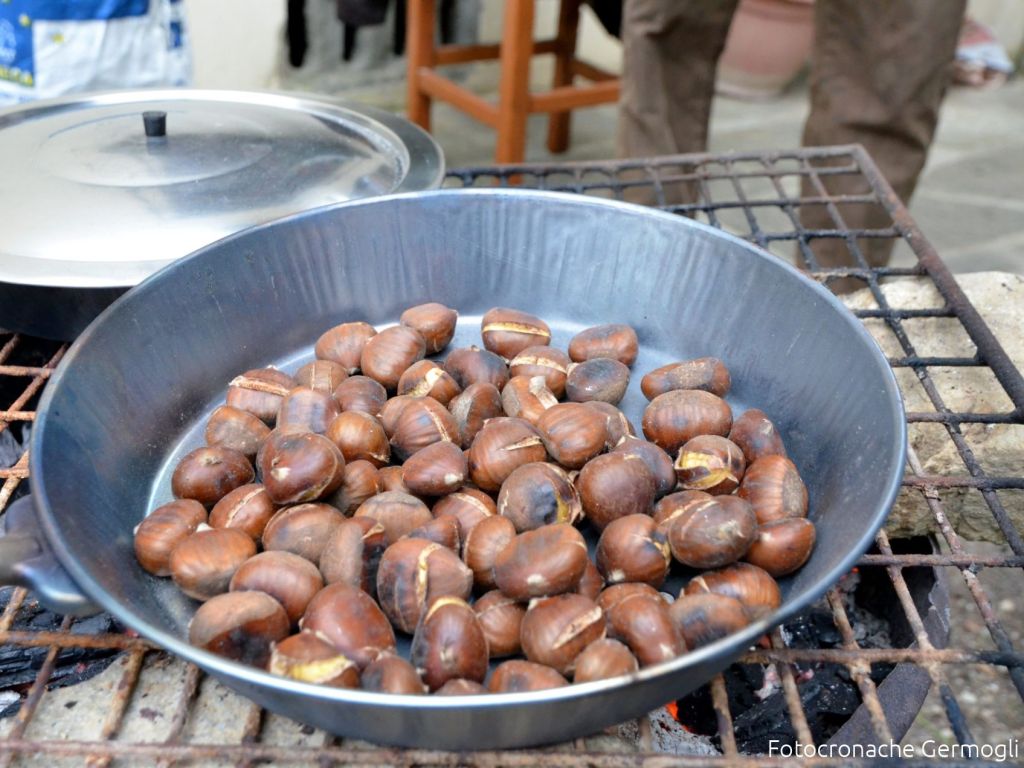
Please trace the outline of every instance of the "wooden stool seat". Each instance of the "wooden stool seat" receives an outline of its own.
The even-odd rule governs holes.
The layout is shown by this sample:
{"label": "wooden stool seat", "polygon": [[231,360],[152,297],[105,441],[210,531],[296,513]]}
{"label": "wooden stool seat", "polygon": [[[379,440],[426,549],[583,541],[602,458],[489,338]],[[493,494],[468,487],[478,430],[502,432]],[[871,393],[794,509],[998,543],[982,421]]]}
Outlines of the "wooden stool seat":
{"label": "wooden stool seat", "polygon": [[[408,117],[426,130],[430,130],[430,106],[433,99],[443,100],[497,131],[495,161],[499,163],[520,163],[525,158],[526,124],[529,113],[550,112],[547,146],[553,153],[568,149],[570,114],[573,109],[617,101],[619,94],[619,77],[577,59],[575,53],[581,0],[561,0],[557,33],[554,39],[533,42],[534,0],[505,0],[502,42],[498,44],[461,45],[435,45],[436,0],[407,0]],[[436,68],[443,65],[495,59],[501,61],[498,104],[488,101],[440,74]],[[555,54],[555,65],[552,90],[532,95],[529,90],[529,68],[532,57],[538,54]],[[577,76],[592,81],[588,86],[577,86],[572,83]]]}

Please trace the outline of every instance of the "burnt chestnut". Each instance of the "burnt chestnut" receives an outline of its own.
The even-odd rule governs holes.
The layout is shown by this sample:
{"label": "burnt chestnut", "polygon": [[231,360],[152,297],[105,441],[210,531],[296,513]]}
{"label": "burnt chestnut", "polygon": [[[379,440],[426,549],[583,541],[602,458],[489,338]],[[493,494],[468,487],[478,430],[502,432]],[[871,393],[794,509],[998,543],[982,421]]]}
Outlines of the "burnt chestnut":
{"label": "burnt chestnut", "polygon": [[682,491],[665,496],[654,505],[653,517],[660,530],[667,533],[672,521],[696,504],[712,500],[714,497],[702,491]]}
{"label": "burnt chestnut", "polygon": [[341,382],[334,391],[334,398],[343,412],[360,411],[373,415],[378,414],[384,406],[387,400],[387,392],[381,384],[368,376],[354,375]]}
{"label": "burnt chestnut", "polygon": [[683,639],[669,612],[669,605],[660,596],[654,597],[639,592],[624,597],[613,604],[607,613],[609,634],[625,643],[633,653],[642,667],[648,666],[670,660],[686,652],[687,648]]}
{"label": "burnt chestnut", "polygon": [[338,509],[347,516],[351,516],[362,503],[382,490],[378,469],[371,462],[363,460],[356,460],[345,465],[341,485],[326,501]]}
{"label": "burnt chestnut", "polygon": [[569,593],[536,600],[530,603],[521,625],[521,642],[524,655],[531,661],[547,665],[565,675],[570,675],[575,666],[576,657],[591,643],[603,638],[605,634],[605,620],[602,609],[593,600],[578,594]]}
{"label": "burnt chestnut", "polygon": [[763,524],[780,519],[806,517],[808,508],[808,493],[796,467],[789,459],[778,455],[767,455],[755,461],[748,467],[737,494],[748,501],[753,507],[759,524]]}
{"label": "burnt chestnut", "polygon": [[433,601],[416,628],[411,647],[410,658],[424,682],[433,692],[450,680],[465,679],[482,682],[488,670],[488,647],[486,638],[473,609],[463,600],[457,597],[445,596]]}
{"label": "burnt chestnut", "polygon": [[368,324],[360,321],[340,324],[323,333],[318,339],[313,350],[318,359],[332,361],[341,365],[351,375],[359,369],[362,352],[367,342],[377,334],[376,330]]}
{"label": "burnt chestnut", "polygon": [[200,525],[206,522],[207,516],[204,506],[195,500],[175,500],[156,509],[140,522],[134,532],[134,549],[137,560],[146,571],[157,576],[170,576],[169,560],[171,553],[178,544],[195,532]]}
{"label": "burnt chestnut", "polygon": [[293,378],[287,374],[274,368],[248,370],[230,382],[227,392],[226,405],[251,413],[267,424],[273,424],[283,398],[296,384]]}
{"label": "burnt chestnut", "polygon": [[412,365],[403,373],[398,382],[397,391],[399,396],[407,395],[415,397],[430,396],[445,406],[456,396],[462,392],[461,388],[451,375],[433,361],[427,360],[420,360]]}
{"label": "burnt chestnut", "polygon": [[757,532],[757,522],[752,507],[743,500],[733,496],[721,496],[692,505],[683,513],[673,519],[668,528],[668,539],[674,557],[680,562],[691,567],[702,569],[718,568],[742,558],[753,542]]}
{"label": "burnt chestnut", "polygon": [[289,637],[274,645],[268,666],[269,673],[304,682],[346,688],[358,688],[360,679],[358,665],[337,651],[331,643],[311,632],[305,631]]}
{"label": "burnt chestnut", "polygon": [[339,448],[347,462],[362,460],[368,461],[378,468],[387,464],[390,459],[390,447],[388,438],[382,425],[373,415],[360,411],[345,411],[334,418],[326,429],[325,436]]}
{"label": "burnt chestnut", "polygon": [[506,416],[521,418],[535,425],[545,410],[557,404],[558,400],[548,388],[542,376],[517,376],[512,377],[501,392],[503,410]]}
{"label": "burnt chestnut", "polygon": [[575,590],[583,575],[588,561],[586,544],[581,533],[569,524],[561,523],[525,532],[517,536],[499,552],[494,564],[495,585],[506,595],[519,600],[555,595]]}
{"label": "burnt chestnut", "polygon": [[389,466],[378,469],[378,477],[380,485],[380,493],[393,492],[399,492],[408,495],[412,495],[411,492],[405,484],[403,476],[403,468],[400,466]]}
{"label": "burnt chestnut", "polygon": [[453,350],[446,358],[444,368],[464,391],[475,383],[489,383],[500,391],[509,380],[508,368],[504,359],[493,352],[473,346]]}
{"label": "burnt chestnut", "polygon": [[769,522],[760,526],[756,537],[745,556],[747,561],[763,569],[772,576],[777,578],[794,572],[805,564],[809,558],[816,540],[816,532],[814,524],[805,518],[786,518]]}
{"label": "burnt chestnut", "polygon": [[443,350],[451,341],[454,335],[458,317],[457,311],[439,303],[433,302],[415,306],[405,310],[400,317],[400,325],[415,329],[425,340],[427,354],[434,354]]}
{"label": "burnt chestnut", "polygon": [[588,462],[579,473],[576,483],[585,515],[598,529],[603,529],[615,519],[634,514],[649,514],[655,499],[655,481],[643,460],[633,454],[611,453],[599,456]]}
{"label": "burnt chestnut", "polygon": [[787,456],[781,436],[775,426],[762,410],[750,409],[735,418],[728,437],[741,448],[748,464],[752,463],[763,456],[772,455]]}
{"label": "burnt chestnut", "polygon": [[275,430],[264,443],[257,457],[257,463],[262,481],[272,501],[276,504],[288,504],[313,501],[334,492],[342,482],[345,463],[342,453],[331,441],[321,435],[310,433],[292,433]]}
{"label": "burnt chestnut", "polygon": [[639,344],[635,330],[627,324],[606,324],[585,329],[572,338],[568,346],[569,357],[575,362],[580,363],[597,358],[609,358],[617,361],[626,366],[632,366],[638,354]]}
{"label": "burnt chestnut", "polygon": [[587,407],[597,411],[604,416],[606,429],[605,450],[612,450],[627,438],[635,435],[635,431],[625,414],[612,404],[597,400],[592,400],[582,403]]}
{"label": "burnt chestnut", "polygon": [[567,374],[571,362],[569,356],[561,350],[548,346],[531,346],[518,353],[511,361],[509,365],[509,373],[513,376],[543,376],[547,386],[557,398],[564,397]]}
{"label": "burnt chestnut", "polygon": [[364,690],[381,693],[415,695],[423,695],[427,693],[427,688],[422,681],[414,666],[408,661],[392,653],[381,653],[378,657],[368,664],[362,672],[361,685]]}
{"label": "burnt chestnut", "polygon": [[485,313],[481,321],[481,336],[486,349],[497,354],[506,359],[512,359],[518,353],[532,346],[549,344],[551,336],[550,328],[544,321],[534,315],[514,309],[496,307]]}
{"label": "burnt chestnut", "polygon": [[252,465],[244,455],[235,450],[223,447],[213,446],[199,448],[191,452],[181,459],[172,476],[172,491],[175,497],[183,499],[194,499],[205,506],[210,507],[234,489],[253,482],[255,475]]}
{"label": "burnt chestnut", "polygon": [[437,543],[459,555],[461,550],[461,535],[458,521],[454,515],[442,515],[418,527],[407,534],[407,538],[423,539]]}
{"label": "burnt chestnut", "polygon": [[342,410],[331,393],[316,390],[306,387],[298,386],[289,391],[282,401],[278,413],[276,423],[278,427],[289,425],[298,426],[318,434],[324,433],[331,422]]}
{"label": "burnt chestnut", "polygon": [[272,644],[287,637],[291,625],[282,606],[272,596],[259,592],[236,592],[217,595],[199,607],[189,624],[188,631],[189,642],[193,645],[221,656],[254,666],[265,667],[270,656]]}
{"label": "burnt chestnut", "polygon": [[732,422],[731,409],[725,401],[713,394],[698,390],[673,390],[660,395],[650,402],[643,413],[642,430],[647,438],[669,453],[675,455],[681,446],[694,437],[709,434],[724,436],[729,432]]}
{"label": "burnt chestnut", "polygon": [[372,597],[358,588],[347,584],[335,583],[327,586],[318,592],[310,602],[300,623],[302,630],[316,633],[328,641],[341,653],[356,663],[362,670],[382,651],[393,651],[395,647],[395,634],[386,617]]}
{"label": "burnt chestnut", "polygon": [[402,631],[411,634],[428,608],[437,598],[447,596],[468,599],[472,591],[473,574],[453,552],[433,542],[419,539],[402,539],[388,546],[381,559],[377,576],[377,592],[382,610],[396,627]]}
{"label": "burnt chestnut", "polygon": [[629,648],[618,640],[603,638],[588,645],[576,658],[573,682],[577,684],[613,678],[635,672],[639,669],[638,661]]}
{"label": "burnt chestnut", "polygon": [[633,514],[613,520],[604,529],[598,542],[596,553],[596,565],[608,584],[627,582],[640,582],[649,584],[653,587],[659,587],[664,583],[671,561],[671,553],[665,534],[659,531],[655,521],[646,514]]}
{"label": "burnt chestnut", "polygon": [[250,484],[239,487],[216,503],[210,513],[209,525],[214,528],[236,528],[243,531],[256,541],[260,539],[267,523],[278,509],[270,498],[265,488],[259,484]]}
{"label": "burnt chestnut", "polygon": [[537,427],[548,453],[560,464],[567,469],[579,469],[589,460],[604,450],[607,435],[604,415],[579,403],[561,403],[546,410],[538,421]]}
{"label": "burnt chestnut", "polygon": [[462,557],[465,563],[472,571],[475,584],[479,589],[492,589],[495,585],[493,568],[498,555],[516,536],[515,525],[507,518],[497,515],[482,520],[465,535]]}
{"label": "burnt chestnut", "polygon": [[656,369],[645,375],[641,381],[641,391],[650,400],[666,392],[678,390],[699,390],[709,392],[719,397],[724,397],[729,391],[731,384],[729,371],[721,361],[712,357],[706,357],[666,365]]}
{"label": "burnt chestnut", "polygon": [[460,537],[464,542],[470,531],[480,522],[486,518],[497,514],[496,502],[490,496],[476,488],[469,486],[464,486],[455,492],[441,498],[433,505],[432,512],[435,517],[450,515],[457,519],[459,526]]}
{"label": "burnt chestnut", "polygon": [[746,468],[746,464],[742,450],[734,443],[726,438],[715,435],[703,435],[691,439],[681,447],[674,465],[680,484],[684,489],[704,491],[712,495],[729,494],[738,487]]}
{"label": "burnt chestnut", "polygon": [[541,437],[533,426],[521,419],[501,417],[488,421],[476,436],[468,451],[469,473],[473,483],[483,490],[497,492],[513,471],[524,464],[543,461],[547,455]]}
{"label": "burnt chestnut", "polygon": [[489,693],[488,689],[481,683],[471,680],[456,678],[448,681],[433,693],[437,696],[444,696],[480,695]]}
{"label": "burnt chestnut", "polygon": [[594,563],[588,560],[583,576],[574,591],[596,601],[606,585],[603,576]]}
{"label": "burnt chestnut", "polygon": [[433,518],[427,505],[417,498],[406,493],[394,491],[386,491],[368,499],[355,511],[355,518],[368,517],[380,523],[385,528],[385,544],[390,545],[416,528],[432,520]]}
{"label": "burnt chestnut", "polygon": [[682,635],[688,648],[692,650],[702,647],[743,629],[751,622],[746,609],[740,601],[725,595],[710,593],[699,594],[681,595],[669,608],[669,614]]}
{"label": "burnt chestnut", "polygon": [[702,594],[708,592],[725,595],[739,600],[746,608],[752,619],[758,618],[777,609],[781,603],[781,592],[773,577],[761,568],[745,562],[738,562],[720,570],[708,571],[693,579],[685,586],[684,595]]}
{"label": "burnt chestnut", "polygon": [[219,407],[211,414],[204,433],[207,445],[219,446],[235,450],[250,459],[254,458],[261,444],[270,433],[270,428],[252,413],[230,406],[225,405]]}
{"label": "burnt chestnut", "polygon": [[499,514],[510,519],[519,533],[555,523],[576,523],[584,516],[579,496],[567,472],[556,465],[543,462],[534,462],[516,468],[503,483],[497,501],[497,510]]}
{"label": "burnt chestnut", "polygon": [[344,366],[336,362],[327,360],[314,360],[299,368],[293,376],[298,385],[328,394],[333,394],[336,389],[348,376],[348,371]]}
{"label": "burnt chestnut", "polygon": [[256,545],[248,535],[236,529],[212,529],[201,525],[198,530],[180,542],[171,553],[169,560],[169,570],[174,581],[185,594],[197,600],[204,601],[227,591],[232,577],[245,561],[256,554]]}
{"label": "burnt chestnut", "polygon": [[286,551],[266,551],[252,557],[241,565],[231,579],[229,587],[231,592],[248,591],[265,592],[280,602],[293,625],[301,618],[314,595],[323,587],[324,582],[316,566],[304,558]]}
{"label": "burnt chestnut", "polygon": [[413,494],[429,496],[442,496],[456,490],[465,483],[468,473],[468,466],[466,458],[461,448],[453,442],[442,441],[424,447],[408,458],[403,467],[403,480]]}
{"label": "burnt chestnut", "polygon": [[655,497],[659,499],[674,490],[677,484],[677,479],[672,458],[663,450],[653,443],[639,438],[627,437],[618,443],[612,452],[638,456],[643,461],[654,478],[656,491]]}
{"label": "burnt chestnut", "polygon": [[376,574],[380,559],[386,546],[384,527],[371,517],[356,517],[344,521],[334,528],[323,549],[319,563],[319,569],[326,584],[341,583],[360,588],[372,596],[376,595]]}
{"label": "burnt chestnut", "polygon": [[319,503],[305,503],[280,509],[269,521],[264,530],[262,539],[265,550],[281,550],[293,553],[302,557],[314,564],[318,564],[325,545],[334,529],[345,520],[344,516],[335,508],[327,504]]}
{"label": "burnt chestnut", "polygon": [[490,658],[497,658],[519,654],[521,649],[520,632],[523,618],[526,612],[526,606],[504,595],[498,590],[491,590],[475,601],[473,607],[487,642]]}
{"label": "burnt chestnut", "polygon": [[458,427],[451,413],[442,405],[430,396],[411,400],[399,414],[391,440],[391,446],[396,456],[403,461],[407,459],[417,451],[427,446],[440,441],[459,442]]}
{"label": "burnt chestnut", "polygon": [[600,401],[616,405],[622,400],[629,383],[629,369],[621,362],[608,358],[594,358],[583,362],[570,366],[566,384],[566,393],[569,400],[575,402]]}
{"label": "burnt chestnut", "polygon": [[523,660],[514,659],[502,663],[494,671],[488,683],[488,690],[492,693],[514,693],[544,690],[564,686],[569,684],[565,678],[555,670],[547,666]]}
{"label": "burnt chestnut", "polygon": [[463,449],[469,448],[477,434],[487,420],[500,416],[504,413],[501,395],[497,388],[489,382],[478,382],[471,385],[449,402],[448,407],[458,427],[459,443]]}

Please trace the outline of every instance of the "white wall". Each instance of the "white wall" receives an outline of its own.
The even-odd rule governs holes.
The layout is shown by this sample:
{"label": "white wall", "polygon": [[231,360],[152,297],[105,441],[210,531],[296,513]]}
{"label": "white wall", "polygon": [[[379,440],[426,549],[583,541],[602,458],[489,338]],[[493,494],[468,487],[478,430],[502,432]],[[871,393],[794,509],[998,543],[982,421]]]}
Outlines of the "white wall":
{"label": "white wall", "polygon": [[184,0],[187,28],[191,38],[193,57],[193,84],[197,87],[214,88],[261,89],[270,86],[283,42],[286,0]]}

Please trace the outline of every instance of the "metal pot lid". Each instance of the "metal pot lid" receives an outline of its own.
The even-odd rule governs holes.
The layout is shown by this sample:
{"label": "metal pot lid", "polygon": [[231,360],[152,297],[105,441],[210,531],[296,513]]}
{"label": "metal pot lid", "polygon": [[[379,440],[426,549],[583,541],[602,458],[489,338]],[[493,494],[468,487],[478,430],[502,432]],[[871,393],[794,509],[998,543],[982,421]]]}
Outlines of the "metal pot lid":
{"label": "metal pot lid", "polygon": [[306,95],[177,89],[115,92],[42,101],[0,111],[0,164],[4,177],[0,197],[4,225],[0,233],[0,281],[19,284],[67,287],[130,287],[170,262],[237,231],[296,212],[343,201],[440,186],[444,168],[440,148],[428,134],[403,119],[380,110]]}

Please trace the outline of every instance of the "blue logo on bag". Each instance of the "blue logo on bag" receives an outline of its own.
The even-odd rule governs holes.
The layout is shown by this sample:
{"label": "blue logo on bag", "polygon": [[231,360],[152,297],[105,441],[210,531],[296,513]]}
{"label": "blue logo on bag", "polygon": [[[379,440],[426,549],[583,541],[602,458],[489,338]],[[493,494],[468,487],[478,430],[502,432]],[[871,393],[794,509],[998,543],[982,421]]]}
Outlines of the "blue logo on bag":
{"label": "blue logo on bag", "polygon": [[0,79],[30,87],[34,84],[34,64],[33,35],[30,21],[25,23],[27,19],[22,15],[9,15],[0,8]]}

